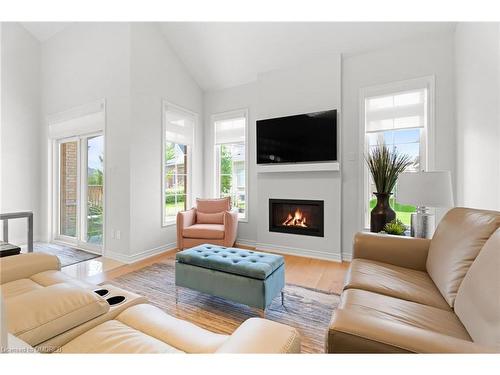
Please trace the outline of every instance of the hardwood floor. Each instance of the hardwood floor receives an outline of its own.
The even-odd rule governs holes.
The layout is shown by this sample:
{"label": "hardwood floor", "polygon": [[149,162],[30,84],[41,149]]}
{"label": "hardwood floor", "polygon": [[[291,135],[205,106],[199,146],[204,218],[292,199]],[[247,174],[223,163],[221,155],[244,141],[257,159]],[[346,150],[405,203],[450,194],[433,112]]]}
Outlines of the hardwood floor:
{"label": "hardwood floor", "polygon": [[[286,282],[308,288],[318,289],[330,293],[340,294],[342,287],[343,280],[349,264],[348,262],[336,262],[288,255],[284,255],[286,271]],[[152,264],[170,261],[175,258],[176,248],[165,253],[131,264],[125,264],[103,257],[98,258],[76,264],[72,266],[64,267],[63,271],[73,276],[96,284],[104,282],[120,276],[124,274],[138,270]]]}

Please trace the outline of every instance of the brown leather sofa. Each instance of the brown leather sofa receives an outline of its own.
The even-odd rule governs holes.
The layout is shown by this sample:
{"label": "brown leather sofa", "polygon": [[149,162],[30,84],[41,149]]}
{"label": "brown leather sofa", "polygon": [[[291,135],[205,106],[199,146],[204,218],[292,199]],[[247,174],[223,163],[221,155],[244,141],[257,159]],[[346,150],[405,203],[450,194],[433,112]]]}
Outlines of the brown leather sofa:
{"label": "brown leather sofa", "polygon": [[[73,278],[60,271],[60,264],[57,257],[41,253],[30,253],[0,259],[0,352],[90,353],[300,353],[300,337],[296,329],[286,325],[259,318],[248,319],[230,335],[217,334],[172,316],[149,304],[145,298],[112,285],[96,286]],[[123,296],[124,300],[116,305],[109,302],[111,297]],[[109,293],[103,297],[93,291],[105,288]]]}
{"label": "brown leather sofa", "polygon": [[454,208],[445,215],[431,240],[366,233],[355,234],[353,249],[353,259],[345,279],[340,305],[333,315],[326,340],[327,352],[332,353],[477,353],[500,352],[500,212],[460,208]]}

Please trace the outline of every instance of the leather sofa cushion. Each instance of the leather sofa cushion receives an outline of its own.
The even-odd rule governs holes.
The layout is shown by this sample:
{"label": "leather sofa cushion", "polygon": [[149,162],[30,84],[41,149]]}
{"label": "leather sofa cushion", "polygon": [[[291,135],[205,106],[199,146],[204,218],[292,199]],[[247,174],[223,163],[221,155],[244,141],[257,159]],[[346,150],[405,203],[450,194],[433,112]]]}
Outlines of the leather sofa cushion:
{"label": "leather sofa cushion", "polygon": [[18,280],[12,281],[1,285],[2,293],[5,299],[10,299],[8,298],[14,297],[18,295],[42,288],[39,284],[35,282],[30,279],[20,279]]}
{"label": "leather sofa cushion", "polygon": [[224,214],[224,212],[214,213],[205,213],[197,211],[196,216],[196,223],[199,224],[223,224]]}
{"label": "leather sofa cushion", "polygon": [[237,328],[224,344],[218,349],[216,353],[235,353],[242,354],[246,353],[259,354],[272,354],[295,353],[300,353],[301,347],[300,335],[295,328],[268,320],[257,318],[250,318]]}
{"label": "leather sofa cushion", "polygon": [[455,302],[455,312],[462,322],[475,342],[494,347],[500,352],[500,229],[497,229],[487,242],[473,263],[463,280],[458,291]]}
{"label": "leather sofa cushion", "polygon": [[127,309],[119,315],[116,319],[121,322],[132,328],[157,339],[183,352],[192,353],[213,353],[227,340],[228,336],[214,333],[201,328],[189,322],[172,317],[161,310],[149,304],[140,304]]}
{"label": "leather sofa cushion", "polygon": [[485,243],[495,230],[500,227],[500,212],[459,208],[454,208],[447,213],[438,226],[431,241],[426,265],[428,273],[450,306],[454,306],[455,298],[461,283],[469,268]]}
{"label": "leather sofa cushion", "polygon": [[191,226],[190,226],[183,229],[183,236],[187,238],[193,238],[214,239],[224,239],[224,225],[216,224],[196,224]]}
{"label": "leather sofa cushion", "polygon": [[[374,318],[383,322],[394,322],[406,326],[413,327],[442,334],[471,342],[471,339],[466,330],[456,315],[451,311],[447,311],[437,308],[374,293],[366,291],[354,289],[343,291],[339,308],[347,311],[360,312],[365,316],[370,319]],[[386,341],[390,341],[389,334]]]}
{"label": "leather sofa cushion", "polygon": [[176,254],[176,259],[178,262],[224,272],[248,277],[260,280],[264,280],[276,270],[284,264],[284,258],[279,255],[257,252],[235,248],[231,248],[216,246],[209,244],[205,244],[185,250]]}
{"label": "leather sofa cushion", "polygon": [[56,284],[63,283],[74,285],[74,286],[86,289],[95,289],[95,285],[90,284],[78,279],[72,277],[60,271],[49,270],[47,271],[41,272],[31,276],[31,280],[44,287],[49,286]]}
{"label": "leather sofa cushion", "polygon": [[353,259],[344,283],[344,290],[351,289],[359,289],[373,292],[442,309],[450,311],[450,308],[429,276],[426,272],[414,270],[385,263],[364,259]]}
{"label": "leather sofa cushion", "polygon": [[215,199],[196,199],[197,205],[197,211],[205,213],[218,213],[230,210],[230,197]]}
{"label": "leather sofa cushion", "polygon": [[6,303],[5,310],[9,332],[25,341],[32,346],[36,345],[81,324],[105,313],[109,310],[109,306],[105,299],[90,291],[67,284],[62,283],[35,290],[12,297]]}
{"label": "leather sofa cushion", "polygon": [[[124,354],[135,353],[183,353],[170,345],[131,327],[117,320],[112,320],[101,324],[88,331],[61,347],[61,353],[81,353],[85,354],[92,353],[101,353],[105,354],[118,353]],[[143,320],[147,320],[147,316],[143,316]]]}
{"label": "leather sofa cushion", "polygon": [[48,270],[60,270],[60,262],[57,256],[43,253],[30,253],[26,254],[21,254],[14,256],[0,258],[0,284],[2,284],[21,279],[26,279],[37,273]]}

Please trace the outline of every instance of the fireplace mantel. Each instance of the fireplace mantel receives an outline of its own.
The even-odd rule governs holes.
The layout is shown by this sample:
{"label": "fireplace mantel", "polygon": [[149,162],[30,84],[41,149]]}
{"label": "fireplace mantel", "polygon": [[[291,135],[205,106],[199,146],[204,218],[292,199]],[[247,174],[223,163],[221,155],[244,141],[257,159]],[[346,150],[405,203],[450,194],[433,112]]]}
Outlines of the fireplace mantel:
{"label": "fireplace mantel", "polygon": [[262,165],[264,164],[257,165],[257,173],[265,173],[288,172],[310,172],[333,171],[340,171],[340,162],[325,162],[323,163],[303,163],[281,164],[274,164]]}

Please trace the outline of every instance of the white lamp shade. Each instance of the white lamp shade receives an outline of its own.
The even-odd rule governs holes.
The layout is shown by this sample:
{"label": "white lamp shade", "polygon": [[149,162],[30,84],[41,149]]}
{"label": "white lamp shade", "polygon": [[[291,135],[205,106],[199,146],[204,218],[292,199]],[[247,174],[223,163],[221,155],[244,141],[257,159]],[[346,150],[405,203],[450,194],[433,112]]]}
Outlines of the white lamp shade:
{"label": "white lamp shade", "polygon": [[416,206],[433,207],[450,207],[454,206],[451,178],[451,173],[448,171],[434,171],[432,172],[403,173],[398,177],[396,201],[400,203],[411,204]]}

